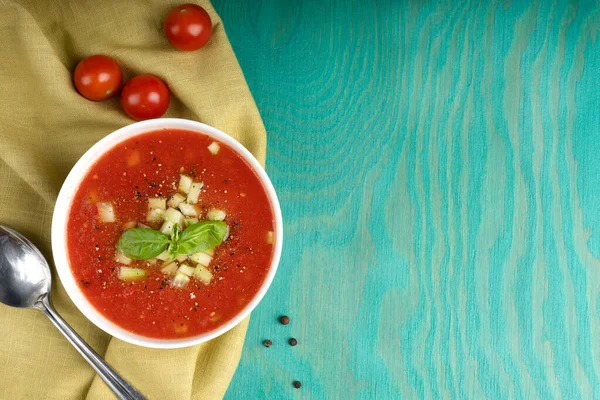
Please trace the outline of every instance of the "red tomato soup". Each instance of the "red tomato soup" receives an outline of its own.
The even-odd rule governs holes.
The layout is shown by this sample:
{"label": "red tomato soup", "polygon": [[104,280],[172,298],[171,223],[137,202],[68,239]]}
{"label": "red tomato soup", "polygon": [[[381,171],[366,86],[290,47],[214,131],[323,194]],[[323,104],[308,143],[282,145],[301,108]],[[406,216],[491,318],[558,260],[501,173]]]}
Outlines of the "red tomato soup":
{"label": "red tomato soup", "polygon": [[[266,192],[256,174],[240,156],[225,144],[219,142],[217,154],[213,139],[203,134],[181,130],[161,130],[143,134],[116,145],[100,158],[90,169],[80,185],[71,206],[67,229],[68,256],[73,274],[85,296],[101,314],[126,330],[148,337],[169,339],[194,336],[214,329],[231,319],[243,309],[258,292],[267,275],[273,255],[274,214]],[[199,220],[208,220],[210,210],[223,210],[229,233],[223,242],[203,257],[205,268],[203,280],[190,273],[186,285],[174,285],[175,270],[183,264],[195,269],[198,265],[183,255],[167,273],[161,270],[172,261],[154,258],[147,260],[132,260],[118,257],[116,244],[127,229],[146,226],[159,231],[164,223],[160,217],[149,222],[149,198],[169,199],[180,191],[179,183],[182,174],[203,185],[197,201],[193,206]],[[132,280],[123,279],[120,272],[129,268],[142,270],[143,277]],[[102,216],[101,208],[112,207],[113,222]],[[182,229],[194,223],[193,219],[184,221]],[[182,192],[179,198],[187,198]]]}

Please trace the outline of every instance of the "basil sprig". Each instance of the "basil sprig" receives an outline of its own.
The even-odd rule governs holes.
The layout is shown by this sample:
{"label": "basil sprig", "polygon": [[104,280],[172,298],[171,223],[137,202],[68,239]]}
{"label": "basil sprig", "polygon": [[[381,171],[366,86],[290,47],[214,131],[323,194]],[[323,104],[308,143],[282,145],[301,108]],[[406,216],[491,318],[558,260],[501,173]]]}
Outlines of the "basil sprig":
{"label": "basil sprig", "polygon": [[180,233],[178,224],[174,225],[172,234],[170,238],[161,232],[148,228],[135,228],[125,231],[122,235],[117,244],[118,250],[126,256],[133,259],[140,260],[144,260],[153,258],[159,255],[168,248],[169,257],[173,259],[178,255],[188,255],[211,249],[221,244],[227,232],[227,225],[221,221],[201,221],[190,226]]}
{"label": "basil sprig", "polygon": [[221,221],[200,221],[190,226],[180,235],[178,245],[177,254],[192,254],[211,249],[221,244],[227,232],[227,225]]}
{"label": "basil sprig", "polygon": [[135,228],[127,230],[123,233],[117,244],[118,250],[126,256],[133,259],[142,260],[153,258],[165,251],[169,245],[171,241],[168,236],[159,231],[147,228]]}
{"label": "basil sprig", "polygon": [[171,237],[171,243],[169,247],[168,252],[170,258],[174,259],[177,255],[179,240],[179,226],[178,224],[174,224]]}

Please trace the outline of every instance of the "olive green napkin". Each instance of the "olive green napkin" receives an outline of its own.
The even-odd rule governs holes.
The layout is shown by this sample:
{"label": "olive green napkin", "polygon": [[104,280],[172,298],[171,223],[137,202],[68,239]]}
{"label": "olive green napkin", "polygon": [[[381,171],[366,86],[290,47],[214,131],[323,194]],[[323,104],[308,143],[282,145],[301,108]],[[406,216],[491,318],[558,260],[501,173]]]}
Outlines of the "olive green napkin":
{"label": "olive green napkin", "polygon": [[[133,122],[121,110],[117,99],[97,103],[86,100],[75,92],[70,78],[76,63],[85,56],[101,53],[114,57],[124,70],[125,78],[142,73],[151,73],[163,78],[171,90],[171,103],[167,116],[187,118],[210,124],[234,136],[264,163],[266,143],[264,127],[218,16],[208,1],[200,1],[213,18],[213,36],[206,47],[196,52],[181,52],[171,48],[162,33],[162,22],[168,11],[181,1],[138,0],[90,1],[7,1],[0,2],[0,223],[14,228],[33,240],[51,261],[50,228],[54,203],[62,182],[77,159],[99,139],[116,129]],[[210,399],[222,397],[237,366],[247,327],[247,320],[226,334],[206,344],[179,350],[155,350],[134,346],[113,338],[96,328],[73,305],[53,271],[53,298],[56,308],[81,336],[119,372],[150,399]],[[114,398],[108,388],[41,312],[15,309],[0,305],[0,399],[95,399]]]}

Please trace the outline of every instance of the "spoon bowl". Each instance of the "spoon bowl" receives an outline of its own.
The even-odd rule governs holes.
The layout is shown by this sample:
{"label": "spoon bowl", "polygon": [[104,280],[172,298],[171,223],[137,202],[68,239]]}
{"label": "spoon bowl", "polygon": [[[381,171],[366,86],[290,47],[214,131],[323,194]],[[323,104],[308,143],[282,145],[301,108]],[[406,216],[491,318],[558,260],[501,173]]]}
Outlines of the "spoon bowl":
{"label": "spoon bowl", "polygon": [[51,280],[50,267],[40,251],[26,238],[17,232],[0,224],[0,303],[13,307],[22,308],[33,308],[41,310],[88,362],[113,391],[119,399],[141,400],[145,398],[105,362],[64,320],[53,307],[50,300]]}
{"label": "spoon bowl", "polygon": [[51,277],[49,265],[36,247],[24,237],[17,232],[0,224],[0,302],[13,307],[24,308],[35,308],[42,297],[50,292],[51,284]]}

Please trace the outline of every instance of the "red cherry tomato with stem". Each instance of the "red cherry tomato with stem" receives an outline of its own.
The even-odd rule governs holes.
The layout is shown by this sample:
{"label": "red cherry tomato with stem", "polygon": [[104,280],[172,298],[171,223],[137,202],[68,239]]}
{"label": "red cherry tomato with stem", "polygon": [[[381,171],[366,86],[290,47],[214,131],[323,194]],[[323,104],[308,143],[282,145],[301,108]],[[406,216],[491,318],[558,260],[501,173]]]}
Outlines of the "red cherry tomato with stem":
{"label": "red cherry tomato with stem", "polygon": [[164,23],[164,31],[168,40],[175,48],[185,51],[191,51],[199,49],[205,45],[209,40],[212,34],[212,24],[209,14],[200,6],[193,4],[184,4],[172,9],[167,16]]}
{"label": "red cherry tomato with stem", "polygon": [[118,64],[110,57],[103,55],[92,55],[81,60],[75,69],[73,81],[77,90],[81,95],[90,100],[97,101],[104,100],[118,93],[122,83],[122,72]]}
{"label": "red cherry tomato with stem", "polygon": [[169,104],[169,92],[167,87],[163,81],[152,75],[146,74],[137,76],[128,81],[123,88],[121,95],[121,104],[126,113],[132,118],[136,120],[143,120],[157,118],[161,117],[167,111]]}

